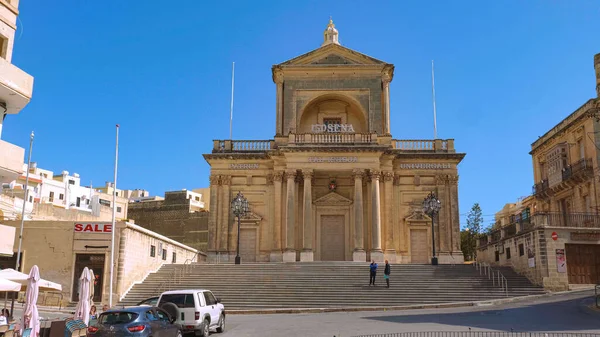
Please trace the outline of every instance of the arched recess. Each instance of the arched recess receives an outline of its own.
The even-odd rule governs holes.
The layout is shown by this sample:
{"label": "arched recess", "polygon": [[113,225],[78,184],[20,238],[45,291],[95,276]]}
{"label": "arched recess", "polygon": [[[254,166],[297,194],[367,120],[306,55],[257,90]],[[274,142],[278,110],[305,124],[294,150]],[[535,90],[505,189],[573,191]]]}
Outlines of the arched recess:
{"label": "arched recess", "polygon": [[351,124],[356,133],[369,133],[367,114],[361,106],[359,102],[347,95],[339,94],[327,94],[316,97],[309,101],[301,112],[298,121],[297,129],[298,133],[312,133],[312,125],[317,124],[323,124],[327,120],[337,120],[342,124]]}

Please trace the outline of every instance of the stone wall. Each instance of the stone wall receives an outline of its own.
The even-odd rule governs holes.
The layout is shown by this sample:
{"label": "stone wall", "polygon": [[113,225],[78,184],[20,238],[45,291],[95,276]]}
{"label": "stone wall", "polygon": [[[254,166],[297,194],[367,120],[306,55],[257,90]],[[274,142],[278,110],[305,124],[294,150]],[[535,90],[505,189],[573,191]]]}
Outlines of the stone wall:
{"label": "stone wall", "polygon": [[147,201],[129,204],[129,218],[134,220],[136,224],[201,251],[206,251],[208,239],[208,212],[194,212],[190,213],[190,201],[186,199],[184,192],[167,192],[165,195],[165,200]]}
{"label": "stone wall", "polygon": [[[133,285],[145,279],[149,273],[153,272],[160,268],[163,264],[183,264],[197,261],[197,251],[191,248],[155,234],[136,225],[129,224],[123,229],[119,247],[118,294],[121,299]],[[154,256],[151,256],[151,247],[154,247]],[[163,256],[162,250],[166,250],[166,254]],[[173,255],[175,252],[175,261]]]}

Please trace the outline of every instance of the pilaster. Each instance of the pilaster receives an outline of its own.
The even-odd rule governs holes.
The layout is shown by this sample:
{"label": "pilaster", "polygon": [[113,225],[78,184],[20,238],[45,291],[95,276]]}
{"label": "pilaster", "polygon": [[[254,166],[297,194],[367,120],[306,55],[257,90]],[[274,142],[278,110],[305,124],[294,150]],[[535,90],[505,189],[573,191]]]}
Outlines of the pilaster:
{"label": "pilaster", "polygon": [[393,182],[394,176],[393,172],[383,172],[384,188],[384,199],[385,239],[385,259],[389,260],[389,262],[394,263],[396,262],[396,251],[394,245],[394,227],[392,222],[393,194]]}
{"label": "pilaster", "polygon": [[215,254],[218,249],[218,237],[219,233],[218,228],[218,192],[220,180],[217,175],[212,175],[209,177],[210,185],[210,200],[211,200],[209,208],[208,235],[208,249],[209,254]]}
{"label": "pilaster", "polygon": [[381,171],[372,170],[371,173],[372,198],[373,202],[372,207],[372,241],[371,258],[372,260],[381,261],[383,260],[383,252],[381,248],[381,217],[380,194],[380,186],[379,182],[381,175]]}
{"label": "pilaster", "polygon": [[363,179],[365,174],[363,169],[353,169],[353,176],[355,184],[354,191],[354,242],[353,261],[358,262],[366,262],[366,253],[364,249],[364,239],[363,216]]}
{"label": "pilaster", "polygon": [[[223,175],[221,178],[222,192],[220,205],[222,209],[222,222],[221,224],[222,232],[227,234],[226,236],[221,238],[223,245],[221,247],[221,251],[227,251],[230,253],[235,251],[237,234],[237,230],[234,226],[234,222],[231,215],[231,192],[230,194],[231,186],[231,176]],[[235,226],[237,226],[237,222],[235,222]]]}
{"label": "pilaster", "polygon": [[[296,258],[295,248],[294,244],[295,242],[295,215],[296,211],[295,190],[295,186],[296,170],[287,170],[286,173],[287,186],[286,207],[286,232],[285,249],[283,257],[284,262],[295,262]],[[293,261],[291,260],[293,255]]]}
{"label": "pilaster", "polygon": [[276,136],[280,136],[283,135],[283,102],[283,86],[284,78],[283,71],[278,67],[273,67],[273,80],[276,84]]}
{"label": "pilaster", "polygon": [[301,261],[313,261],[313,236],[314,234],[312,208],[312,181],[314,174],[312,170],[303,170],[302,172],[304,184],[303,197],[303,220],[304,224],[303,235],[303,249],[300,258]]}

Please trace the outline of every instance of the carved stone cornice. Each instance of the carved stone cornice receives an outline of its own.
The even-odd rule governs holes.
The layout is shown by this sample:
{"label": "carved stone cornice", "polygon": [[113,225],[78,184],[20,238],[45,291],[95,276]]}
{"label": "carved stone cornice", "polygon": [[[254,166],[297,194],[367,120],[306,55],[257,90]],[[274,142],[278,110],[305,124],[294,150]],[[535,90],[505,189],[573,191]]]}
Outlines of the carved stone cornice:
{"label": "carved stone cornice", "polygon": [[394,173],[389,171],[383,173],[383,178],[384,182],[393,181],[394,177]]}
{"label": "carved stone cornice", "polygon": [[284,176],[284,172],[282,171],[274,171],[273,175],[272,176],[274,181],[282,182]]}
{"label": "carved stone cornice", "polygon": [[221,176],[220,177],[221,185],[230,185],[231,183],[232,177],[229,175],[223,175]]}
{"label": "carved stone cornice", "polygon": [[210,178],[209,179],[210,185],[214,185],[215,186],[220,185],[220,176],[216,175],[212,175],[208,177]]}
{"label": "carved stone cornice", "polygon": [[382,78],[382,82],[385,84],[389,84],[392,81],[393,77],[394,70],[394,66],[389,64],[385,66],[384,67],[381,74]]}
{"label": "carved stone cornice", "polygon": [[282,84],[284,80],[284,75],[281,66],[273,66],[272,71],[272,78],[274,83],[278,84]]}
{"label": "carved stone cornice", "polygon": [[349,145],[331,144],[326,146],[320,145],[308,144],[306,145],[281,145],[278,150],[279,152],[284,153],[308,152],[329,153],[341,153],[350,152],[355,153],[380,152],[384,152],[392,147],[391,146],[373,145],[363,145],[347,144]]}
{"label": "carved stone cornice", "polygon": [[364,169],[353,169],[352,174],[352,175],[355,180],[363,180],[365,173]]}

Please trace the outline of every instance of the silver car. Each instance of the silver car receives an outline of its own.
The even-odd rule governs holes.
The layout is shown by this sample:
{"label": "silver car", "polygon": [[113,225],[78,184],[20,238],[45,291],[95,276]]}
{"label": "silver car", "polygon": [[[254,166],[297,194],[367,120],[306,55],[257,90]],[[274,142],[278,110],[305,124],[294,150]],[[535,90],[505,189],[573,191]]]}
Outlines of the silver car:
{"label": "silver car", "polygon": [[178,324],[174,324],[176,317],[171,317],[168,313],[158,307],[141,306],[119,309],[112,309],[102,313],[96,322],[88,327],[87,336],[94,337],[182,337],[181,328]]}

